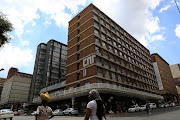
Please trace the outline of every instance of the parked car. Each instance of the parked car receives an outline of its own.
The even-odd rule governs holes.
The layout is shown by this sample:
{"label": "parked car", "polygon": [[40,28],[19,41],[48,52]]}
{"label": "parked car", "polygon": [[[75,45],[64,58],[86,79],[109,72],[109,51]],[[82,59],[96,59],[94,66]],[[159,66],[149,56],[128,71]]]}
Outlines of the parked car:
{"label": "parked car", "polygon": [[37,113],[37,111],[33,111],[31,114],[31,116],[35,116]]}
{"label": "parked car", "polygon": [[163,104],[159,104],[159,108],[164,108],[165,106],[165,104],[161,103]]}
{"label": "parked car", "polygon": [[154,103],[148,103],[150,104],[150,108],[153,109],[157,108],[156,104]]}
{"label": "parked car", "polygon": [[135,105],[131,106],[129,109],[128,107],[128,112],[135,112],[140,110],[140,107],[138,105]]}
{"label": "parked car", "polygon": [[14,115],[12,110],[10,109],[1,109],[0,112],[0,119],[8,119],[12,120]]}
{"label": "parked car", "polygon": [[169,107],[169,105],[170,104],[166,103],[164,105],[165,108]]}
{"label": "parked car", "polygon": [[174,102],[173,102],[169,104],[169,108],[170,107],[176,106]]}
{"label": "parked car", "polygon": [[19,116],[20,114],[20,113],[16,111],[12,113],[14,113],[14,116]]}
{"label": "parked car", "polygon": [[142,111],[146,110],[146,105],[142,105],[139,107],[140,111]]}
{"label": "parked car", "polygon": [[71,115],[69,116],[74,115],[78,115],[78,110],[74,108],[67,108],[67,109],[63,111],[63,115]]}
{"label": "parked car", "polygon": [[57,109],[53,111],[53,115],[63,115],[63,110],[61,109]]}

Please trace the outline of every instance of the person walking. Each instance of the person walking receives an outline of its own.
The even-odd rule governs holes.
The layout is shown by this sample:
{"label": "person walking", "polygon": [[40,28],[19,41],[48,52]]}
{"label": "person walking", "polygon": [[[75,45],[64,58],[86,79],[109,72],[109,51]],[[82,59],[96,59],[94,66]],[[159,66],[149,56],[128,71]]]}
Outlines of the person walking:
{"label": "person walking", "polygon": [[151,114],[151,108],[149,102],[147,102],[146,105],[146,110],[148,114]]}
{"label": "person walking", "polygon": [[106,119],[105,114],[105,109],[104,104],[100,96],[98,91],[96,89],[92,89],[89,93],[89,103],[87,105],[86,110],[86,114],[84,120],[89,120],[90,117],[90,120],[104,120]]}
{"label": "person walking", "polygon": [[[48,93],[42,94],[43,93],[41,93],[40,97],[41,95],[42,105],[37,107],[37,112],[35,118],[35,120],[48,120],[52,118],[53,117],[55,117],[51,114],[53,113],[52,109],[48,106],[47,107],[47,103],[50,98]],[[47,97],[48,95],[48,99]]]}

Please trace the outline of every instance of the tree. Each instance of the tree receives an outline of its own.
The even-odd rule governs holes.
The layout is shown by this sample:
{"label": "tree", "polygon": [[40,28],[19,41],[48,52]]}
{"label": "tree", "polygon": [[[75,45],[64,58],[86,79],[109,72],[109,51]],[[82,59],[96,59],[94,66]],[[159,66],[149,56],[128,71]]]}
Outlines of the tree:
{"label": "tree", "polygon": [[9,35],[6,33],[13,31],[13,29],[14,29],[12,25],[7,18],[6,15],[1,12],[0,13],[0,47],[1,47],[6,43],[8,43],[11,39]]}

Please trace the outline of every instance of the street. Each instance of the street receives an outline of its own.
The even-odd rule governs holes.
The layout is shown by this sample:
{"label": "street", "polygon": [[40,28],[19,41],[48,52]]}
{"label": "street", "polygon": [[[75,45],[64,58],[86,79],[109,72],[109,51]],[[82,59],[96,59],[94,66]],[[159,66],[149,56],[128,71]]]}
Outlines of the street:
{"label": "street", "polygon": [[[178,107],[164,108],[160,109],[156,109],[152,110],[152,114],[150,115],[146,113],[146,111],[137,112],[135,113],[119,114],[107,115],[107,120],[179,120],[180,118],[180,106],[176,106]],[[56,116],[50,120],[83,120],[84,118],[84,116],[77,116],[79,117],[73,116]],[[33,116],[16,116],[12,119],[15,120],[33,120],[36,118]]]}

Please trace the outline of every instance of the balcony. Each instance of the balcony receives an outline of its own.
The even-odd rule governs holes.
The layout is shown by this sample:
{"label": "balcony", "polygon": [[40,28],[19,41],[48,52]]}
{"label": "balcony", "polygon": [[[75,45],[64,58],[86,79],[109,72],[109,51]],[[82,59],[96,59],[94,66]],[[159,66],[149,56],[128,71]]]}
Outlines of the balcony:
{"label": "balcony", "polygon": [[[75,88],[67,90],[62,91],[59,90],[55,92],[50,94],[51,99],[50,101],[62,100],[74,97],[78,97],[86,95],[88,95],[88,92],[92,89],[96,89],[101,93],[106,93],[104,94],[112,93],[116,95],[132,96],[138,98],[136,97],[143,99],[152,99],[163,100],[163,97],[159,95],[154,94],[142,91],[137,90],[124,87],[110,84],[104,83],[94,83],[92,84],[91,84]],[[33,99],[33,103],[39,103],[41,102],[40,97],[37,97]]]}

